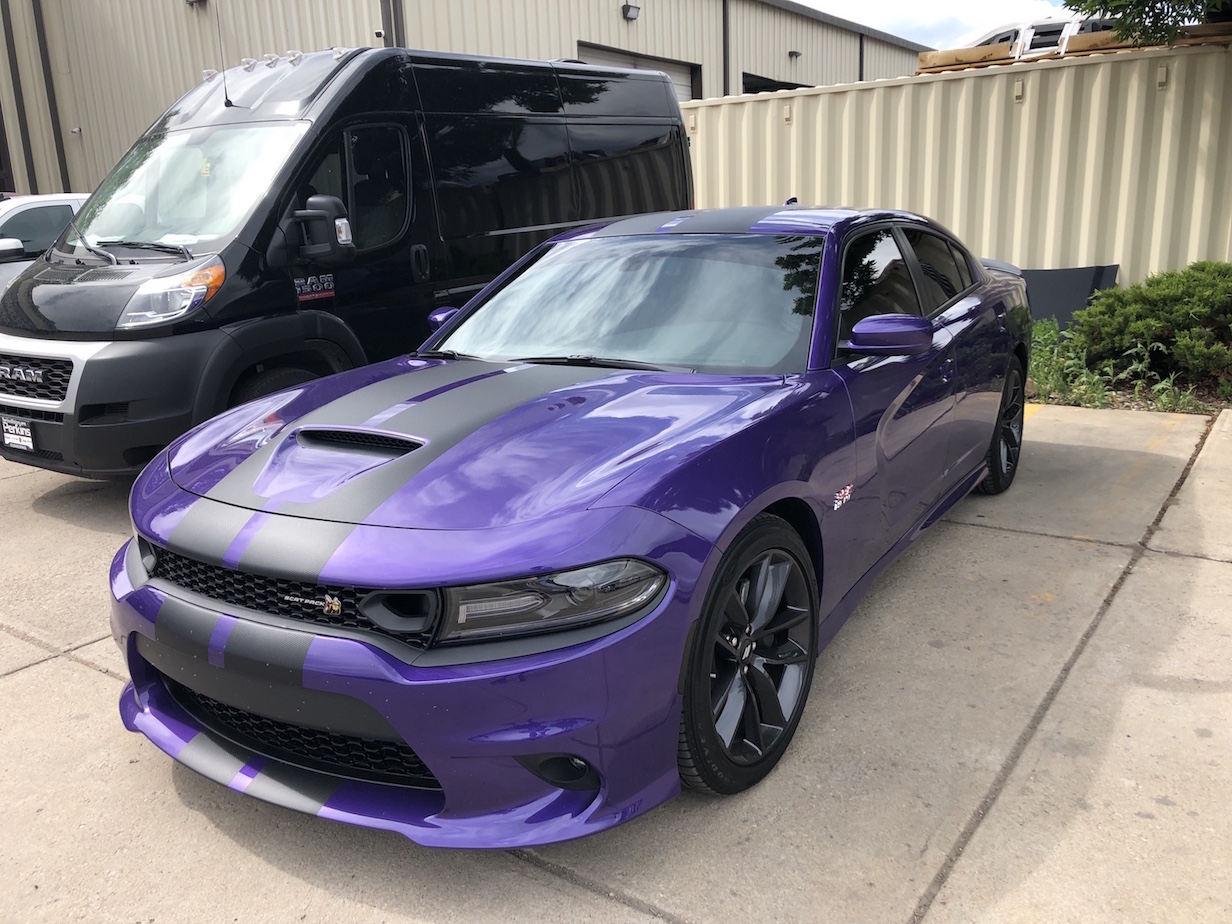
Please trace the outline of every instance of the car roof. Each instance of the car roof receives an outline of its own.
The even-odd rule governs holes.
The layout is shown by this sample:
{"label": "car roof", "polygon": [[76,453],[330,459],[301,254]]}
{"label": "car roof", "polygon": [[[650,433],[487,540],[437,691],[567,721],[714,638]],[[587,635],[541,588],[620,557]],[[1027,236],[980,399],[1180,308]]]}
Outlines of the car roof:
{"label": "car roof", "polygon": [[649,234],[785,234],[826,235],[844,225],[884,220],[906,221],[932,225],[927,219],[913,213],[896,210],[788,206],[761,206],[651,213],[622,219],[578,235],[597,238]]}
{"label": "car roof", "polygon": [[64,193],[38,194],[33,195],[27,194],[20,195],[0,194],[0,215],[19,206],[41,202],[59,202],[74,201],[81,202],[88,198],[88,194]]}

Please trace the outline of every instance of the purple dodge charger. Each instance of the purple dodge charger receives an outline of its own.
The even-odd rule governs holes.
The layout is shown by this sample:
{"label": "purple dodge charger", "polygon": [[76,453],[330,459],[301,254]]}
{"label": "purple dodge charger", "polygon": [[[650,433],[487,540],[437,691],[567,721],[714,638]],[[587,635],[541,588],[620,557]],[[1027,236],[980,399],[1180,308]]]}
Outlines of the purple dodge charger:
{"label": "purple dodge charger", "polygon": [[641,216],[560,237],[531,253],[457,312],[437,311],[438,331],[419,352],[281,392],[229,411],[184,436],[148,465],[131,492],[134,534],[111,565],[112,629],[133,677],[119,702],[123,723],[190,768],[239,792],[325,818],[396,831],[426,846],[509,847],[565,840],[614,826],[658,806],[685,786],[708,793],[732,794],[759,782],[784,754],[805,707],[816,657],[884,567],[969,490],[999,493],[1012,483],[1020,455],[1030,318],[1023,279],[1013,267],[978,260],[938,224],[905,212],[747,208]]}

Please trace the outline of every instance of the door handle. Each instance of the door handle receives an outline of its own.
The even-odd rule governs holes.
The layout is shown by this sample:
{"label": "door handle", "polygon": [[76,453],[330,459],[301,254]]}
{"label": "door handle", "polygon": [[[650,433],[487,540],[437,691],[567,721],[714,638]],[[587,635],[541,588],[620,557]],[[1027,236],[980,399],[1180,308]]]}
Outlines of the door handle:
{"label": "door handle", "polygon": [[423,244],[414,244],[410,251],[412,276],[415,283],[421,283],[427,281],[430,277],[430,261],[427,247]]}

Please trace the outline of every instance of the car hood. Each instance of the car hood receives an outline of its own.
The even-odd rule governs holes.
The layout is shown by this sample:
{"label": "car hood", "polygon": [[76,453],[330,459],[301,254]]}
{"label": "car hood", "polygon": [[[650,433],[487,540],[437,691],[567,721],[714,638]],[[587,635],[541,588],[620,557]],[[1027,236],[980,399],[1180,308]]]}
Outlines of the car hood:
{"label": "car hood", "polygon": [[172,445],[167,459],[172,480],[189,493],[251,510],[355,524],[432,529],[474,529],[505,526],[586,509],[652,459],[672,454],[685,459],[751,422],[740,410],[783,384],[782,377],[741,377],[617,371],[587,367],[403,358],[323,380],[253,402],[213,420]]}

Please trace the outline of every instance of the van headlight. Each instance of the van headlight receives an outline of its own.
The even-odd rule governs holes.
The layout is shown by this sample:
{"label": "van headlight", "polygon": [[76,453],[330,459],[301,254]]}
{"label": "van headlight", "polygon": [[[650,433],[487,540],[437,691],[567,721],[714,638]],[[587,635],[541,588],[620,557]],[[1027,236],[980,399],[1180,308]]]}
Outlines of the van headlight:
{"label": "van headlight", "polygon": [[208,262],[184,274],[150,279],[141,285],[128,302],[117,324],[117,329],[132,329],[170,322],[181,318],[198,309],[212,298],[225,280],[225,269],[221,260],[216,257]]}
{"label": "van headlight", "polygon": [[656,598],[667,583],[666,573],[648,563],[631,559],[618,559],[576,569],[521,579],[445,589],[443,621],[437,639],[438,644],[533,634],[588,625],[629,615],[645,607]]}

